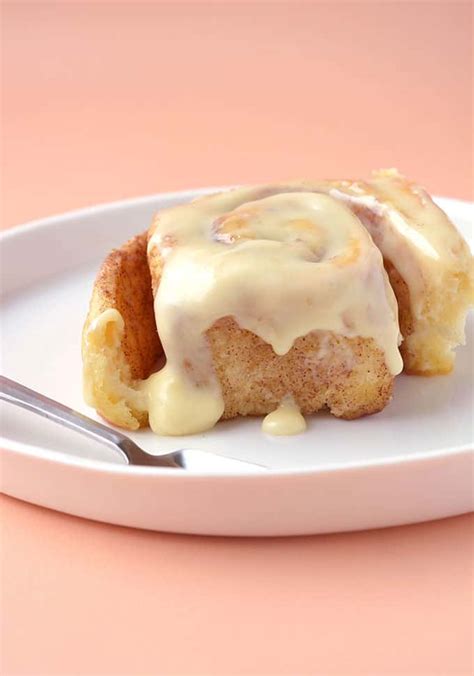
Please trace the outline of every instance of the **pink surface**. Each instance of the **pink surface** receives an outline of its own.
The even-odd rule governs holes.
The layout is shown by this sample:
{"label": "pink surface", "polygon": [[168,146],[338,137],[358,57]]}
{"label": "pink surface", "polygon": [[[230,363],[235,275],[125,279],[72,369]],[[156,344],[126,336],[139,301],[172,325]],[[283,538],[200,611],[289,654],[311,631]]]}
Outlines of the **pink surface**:
{"label": "pink surface", "polygon": [[[373,167],[396,166],[438,194],[472,198],[471,7],[469,3],[244,3],[240,4],[20,3],[4,4],[4,111],[2,127],[4,147],[3,226],[89,204],[170,189],[303,176],[365,175]],[[2,617],[1,670],[3,674],[380,674],[468,674],[472,673],[473,583],[472,517],[373,532],[282,540],[230,540],[164,535],[129,530],[83,521],[2,497],[1,613]]]}

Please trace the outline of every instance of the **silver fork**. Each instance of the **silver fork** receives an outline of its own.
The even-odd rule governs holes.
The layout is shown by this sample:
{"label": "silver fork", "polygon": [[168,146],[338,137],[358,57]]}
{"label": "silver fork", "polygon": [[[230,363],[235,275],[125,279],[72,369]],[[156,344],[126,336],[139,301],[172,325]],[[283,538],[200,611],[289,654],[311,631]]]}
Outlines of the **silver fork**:
{"label": "silver fork", "polygon": [[212,471],[221,470],[228,471],[249,468],[257,468],[264,469],[263,465],[221,456],[210,452],[193,449],[182,449],[162,455],[154,455],[146,452],[130,439],[120,432],[96,421],[68,407],[22,385],[0,374],[0,399],[19,406],[57,423],[80,433],[119,451],[129,465],[134,465],[173,468],[178,469],[208,469]]}

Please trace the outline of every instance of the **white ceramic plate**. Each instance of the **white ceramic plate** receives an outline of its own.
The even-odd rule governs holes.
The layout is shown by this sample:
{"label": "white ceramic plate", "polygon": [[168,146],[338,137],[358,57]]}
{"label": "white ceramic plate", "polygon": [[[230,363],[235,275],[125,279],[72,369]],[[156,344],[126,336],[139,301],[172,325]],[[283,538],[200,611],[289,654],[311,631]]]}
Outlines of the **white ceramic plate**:
{"label": "white ceramic plate", "polygon": [[[286,535],[372,528],[420,521],[464,513],[473,509],[473,434],[472,419],[473,323],[470,317],[467,330],[468,347],[459,348],[455,373],[446,377],[426,378],[401,376],[397,378],[393,402],[380,414],[348,423],[324,414],[312,417],[307,434],[285,438],[268,438],[261,433],[259,418],[222,423],[209,433],[185,438],[160,438],[145,430],[131,435],[143,448],[157,453],[187,446],[268,464],[270,470],[221,475],[206,470],[185,472],[155,468],[128,467],[110,450],[10,405],[2,404],[1,472],[2,492],[34,503],[76,515],[117,524],[158,530],[221,535]],[[210,189],[148,197],[87,209],[38,221],[3,234],[1,241],[2,283],[2,373],[90,415],[95,415],[81,401],[80,335],[94,276],[107,251],[148,226],[154,211],[214,190]],[[440,202],[466,237],[471,238],[473,204],[441,198]]]}

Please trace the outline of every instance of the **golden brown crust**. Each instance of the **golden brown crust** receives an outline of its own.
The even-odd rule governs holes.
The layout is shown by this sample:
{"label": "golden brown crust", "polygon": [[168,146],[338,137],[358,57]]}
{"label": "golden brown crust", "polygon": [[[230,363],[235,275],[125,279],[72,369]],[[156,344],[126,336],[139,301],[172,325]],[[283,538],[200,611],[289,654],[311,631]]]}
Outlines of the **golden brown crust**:
{"label": "golden brown crust", "polygon": [[147,233],[143,233],[128,241],[121,247],[112,251],[104,261],[96,279],[86,326],[97,316],[109,308],[114,308],[120,313],[124,321],[124,332],[121,346],[125,360],[130,368],[130,375],[133,380],[147,378],[161,351],[153,310],[153,298],[150,273],[146,255]]}
{"label": "golden brown crust", "polygon": [[220,382],[225,404],[224,418],[230,418],[240,415],[266,415],[277,407],[285,395],[292,394],[303,414],[310,414],[327,407],[336,417],[351,419],[382,410],[391,398],[393,379],[386,366],[384,355],[372,339],[343,337],[330,332],[318,331],[298,339],[288,353],[282,356],[276,355],[271,346],[249,331],[241,329],[233,318],[227,317],[216,322],[207,333],[213,356],[214,366]]}
{"label": "golden brown crust", "polygon": [[389,277],[389,280],[397,299],[398,307],[398,314],[400,329],[403,336],[406,337],[413,333],[413,318],[411,310],[409,289],[407,284],[391,261],[384,259],[384,266]]}
{"label": "golden brown crust", "polygon": [[[88,315],[84,326],[82,346],[86,400],[106,418],[115,424],[131,429],[147,424],[147,412],[142,410],[135,392],[135,384],[149,376],[162,350],[155,324],[150,274],[147,259],[147,234],[143,233],[130,240],[120,248],[111,252],[104,261],[95,282]],[[103,323],[98,318],[110,316],[102,314],[111,310],[110,319]]]}
{"label": "golden brown crust", "polygon": [[404,364],[404,372],[410,375],[432,376],[449,374],[453,370],[455,357],[453,349],[460,341],[457,336],[449,336],[458,322],[464,319],[463,305],[467,306],[472,295],[472,281],[468,273],[461,271],[447,279],[442,302],[426,291],[424,301],[426,317],[416,323],[411,309],[411,300],[408,285],[392,262],[385,259],[384,264],[398,303],[400,329],[403,339],[400,349]]}

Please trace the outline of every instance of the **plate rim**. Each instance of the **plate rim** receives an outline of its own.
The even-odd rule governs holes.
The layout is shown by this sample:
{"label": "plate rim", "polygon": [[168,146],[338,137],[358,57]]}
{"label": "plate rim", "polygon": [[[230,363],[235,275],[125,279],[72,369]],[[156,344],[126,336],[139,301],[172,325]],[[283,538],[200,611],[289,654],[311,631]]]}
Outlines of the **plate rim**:
{"label": "plate rim", "polygon": [[[330,473],[398,466],[416,462],[427,462],[438,459],[450,459],[467,454],[474,454],[474,441],[463,445],[431,450],[415,455],[400,454],[389,458],[358,460],[341,464],[327,464],[322,467],[290,468],[268,468],[263,471],[250,469],[230,473],[189,470],[182,472],[171,472],[166,468],[130,465],[123,463],[80,457],[34,445],[20,442],[0,436],[1,450],[22,454],[42,460],[102,473],[168,476],[181,480],[215,477],[222,479],[256,478],[260,480],[286,476],[315,475]],[[64,226],[78,217],[84,217],[135,206],[142,206],[158,200],[188,199],[238,187],[235,185],[215,186],[156,193],[88,206],[32,220],[22,224],[15,225],[0,233],[0,255],[3,243],[16,237],[21,237],[62,222]],[[433,196],[434,200],[453,209],[474,209],[474,202],[464,199],[440,196]]]}
{"label": "plate rim", "polygon": [[55,224],[63,220],[72,220],[78,217],[85,216],[89,216],[94,213],[99,213],[120,208],[144,205],[149,202],[153,202],[160,198],[171,200],[189,196],[189,199],[239,187],[239,185],[226,185],[224,186],[214,186],[155,193],[136,197],[126,198],[84,207],[77,208],[27,221],[23,223],[14,224],[6,229],[0,231],[0,243],[6,240],[22,234]]}
{"label": "plate rim", "polygon": [[9,451],[40,460],[102,473],[132,474],[140,476],[147,475],[170,476],[181,479],[185,478],[208,478],[212,477],[236,479],[248,478],[268,479],[272,477],[319,475],[338,472],[397,467],[410,463],[436,461],[438,459],[450,459],[465,455],[474,455],[474,444],[468,444],[440,449],[436,449],[415,455],[399,455],[383,459],[369,459],[341,464],[334,463],[325,465],[319,468],[315,467],[297,468],[258,468],[232,472],[207,471],[188,469],[184,472],[171,472],[167,468],[131,465],[71,455],[58,451],[51,450],[38,446],[0,437],[0,443],[3,451]]}

